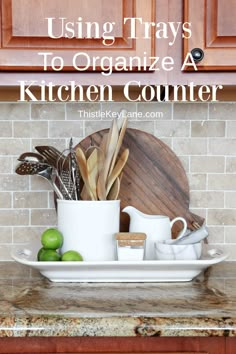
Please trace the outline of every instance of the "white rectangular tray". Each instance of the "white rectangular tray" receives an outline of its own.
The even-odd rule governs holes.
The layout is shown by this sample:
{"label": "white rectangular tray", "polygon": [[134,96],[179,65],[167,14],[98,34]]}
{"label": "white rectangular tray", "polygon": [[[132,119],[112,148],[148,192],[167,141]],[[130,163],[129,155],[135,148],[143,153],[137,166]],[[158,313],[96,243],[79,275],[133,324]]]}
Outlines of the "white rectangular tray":
{"label": "white rectangular tray", "polygon": [[16,246],[12,249],[11,256],[17,262],[38,270],[44,276],[53,282],[185,282],[190,281],[204,270],[210,266],[221,262],[227,258],[227,254],[220,250],[219,254],[217,253],[212,256],[208,253],[205,257],[199,260],[187,261],[189,260],[179,261],[181,260],[165,261],[122,261],[92,262],[40,262],[36,261],[37,249],[33,243],[21,246]]}

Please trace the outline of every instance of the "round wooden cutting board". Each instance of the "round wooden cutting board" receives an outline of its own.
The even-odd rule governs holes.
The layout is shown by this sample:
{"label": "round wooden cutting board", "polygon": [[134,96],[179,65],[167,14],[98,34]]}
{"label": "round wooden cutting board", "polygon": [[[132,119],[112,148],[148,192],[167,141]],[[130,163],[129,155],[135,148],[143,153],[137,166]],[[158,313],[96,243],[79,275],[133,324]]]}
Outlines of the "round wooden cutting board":
{"label": "round wooden cutting board", "polygon": [[[193,229],[193,222],[197,222],[199,225],[203,225],[204,219],[198,215],[192,214],[189,210],[189,189],[187,177],[184,169],[179,159],[171,149],[160,140],[152,135],[142,131],[128,128],[122,145],[122,149],[129,148],[130,152],[127,164],[124,169],[124,173],[122,179],[119,199],[121,200],[121,210],[126,206],[131,205],[143,212],[149,214],[167,215],[172,219],[177,216],[182,216],[188,221],[188,228]],[[99,145],[102,137],[108,130],[106,129],[94,133],[82,140],[79,145],[86,149],[90,144]],[[121,231],[128,231],[129,225],[129,216],[125,213],[121,212]],[[175,236],[183,225],[175,223],[173,233]]]}

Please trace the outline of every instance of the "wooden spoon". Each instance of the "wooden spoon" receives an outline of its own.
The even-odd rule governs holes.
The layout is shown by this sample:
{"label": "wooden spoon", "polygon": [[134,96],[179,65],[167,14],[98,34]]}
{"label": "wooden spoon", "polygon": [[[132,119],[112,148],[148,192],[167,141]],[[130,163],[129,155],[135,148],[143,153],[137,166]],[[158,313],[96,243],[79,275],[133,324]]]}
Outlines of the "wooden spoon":
{"label": "wooden spoon", "polygon": [[110,176],[112,172],[116,162],[117,156],[118,158],[119,151],[122,145],[123,140],[127,127],[128,122],[128,118],[126,117],[125,117],[122,123],[122,124],[119,135],[115,151],[114,152],[110,167],[108,176]]}
{"label": "wooden spoon", "polygon": [[[98,147],[94,147],[92,152],[87,159],[87,168],[90,188],[95,198],[95,200],[98,200],[97,191],[98,173],[99,169],[98,154],[98,150],[97,152]],[[82,200],[91,200],[91,196],[89,194],[85,185],[84,183],[80,195]]]}
{"label": "wooden spoon", "polygon": [[108,134],[105,135],[102,140],[100,146],[100,148],[103,153],[104,158],[103,159],[103,167],[99,170],[99,174],[97,186],[97,191],[98,199],[101,200],[106,200],[106,188],[107,178],[110,166],[111,161],[115,150],[118,139],[118,130],[117,121],[113,120],[111,128],[109,130]]}
{"label": "wooden spoon", "polygon": [[99,147],[103,152],[105,156],[106,150],[107,141],[108,137],[108,133],[105,133],[102,138],[101,142],[99,146]]}
{"label": "wooden spoon", "polygon": [[98,199],[97,196],[97,189],[98,171],[98,148],[94,147],[93,151],[92,152],[87,160],[87,166],[88,176],[90,188],[96,200]]}
{"label": "wooden spoon", "polygon": [[106,189],[105,184],[104,167],[105,155],[103,150],[99,148],[98,153],[98,171],[97,190],[97,195],[99,200],[106,200]]}
{"label": "wooden spoon", "polygon": [[109,131],[107,139],[106,150],[104,165],[104,173],[105,185],[107,181],[108,174],[113,157],[114,153],[116,149],[117,144],[119,135],[118,124],[117,126],[117,121],[115,118],[112,123],[112,125]]}
{"label": "wooden spoon", "polygon": [[107,196],[107,200],[117,200],[119,195],[120,187],[120,181],[119,177],[117,177],[110,190]]}
{"label": "wooden spoon", "polygon": [[92,200],[96,200],[90,187],[88,171],[87,167],[87,163],[85,155],[83,151],[80,147],[77,147],[76,152],[76,159],[79,167],[80,173],[84,182],[84,184],[91,199]]}
{"label": "wooden spoon", "polygon": [[112,186],[117,178],[121,173],[128,159],[129,154],[129,150],[128,148],[124,150],[117,162],[108,179],[106,190],[106,195],[108,195]]}
{"label": "wooden spoon", "polygon": [[97,146],[94,146],[90,145],[85,152],[85,156],[87,161],[88,159],[93,152],[95,148],[96,150]]}

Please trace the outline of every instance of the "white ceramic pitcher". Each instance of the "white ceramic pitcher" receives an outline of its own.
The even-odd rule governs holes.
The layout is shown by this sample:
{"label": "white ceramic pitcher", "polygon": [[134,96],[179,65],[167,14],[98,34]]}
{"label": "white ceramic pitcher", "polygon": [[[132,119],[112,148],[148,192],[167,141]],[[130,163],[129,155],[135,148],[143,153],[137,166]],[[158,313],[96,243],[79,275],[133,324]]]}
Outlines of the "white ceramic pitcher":
{"label": "white ceramic pitcher", "polygon": [[145,259],[150,260],[154,260],[155,258],[154,243],[158,241],[166,240],[171,238],[171,230],[175,222],[180,221],[183,223],[183,228],[178,236],[181,237],[186,232],[187,228],[187,224],[186,220],[182,217],[176,217],[171,222],[168,216],[158,215],[151,215],[145,214],[135,208],[131,206],[127,206],[122,211],[127,213],[130,217],[130,221],[129,230],[131,232],[142,232],[147,235],[146,246]]}

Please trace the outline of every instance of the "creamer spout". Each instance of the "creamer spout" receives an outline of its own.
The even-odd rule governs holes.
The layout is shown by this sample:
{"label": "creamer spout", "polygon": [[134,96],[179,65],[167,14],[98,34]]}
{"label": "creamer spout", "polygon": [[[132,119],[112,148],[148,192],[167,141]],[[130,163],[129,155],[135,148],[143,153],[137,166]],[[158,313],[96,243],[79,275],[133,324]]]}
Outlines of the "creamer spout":
{"label": "creamer spout", "polygon": [[126,213],[131,217],[135,215],[135,214],[139,214],[139,211],[135,208],[131,206],[128,206],[126,207],[121,211]]}

